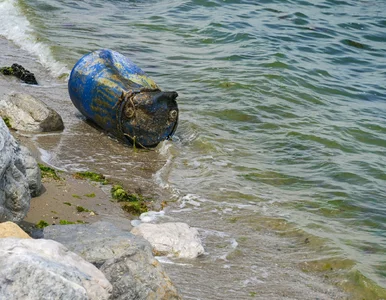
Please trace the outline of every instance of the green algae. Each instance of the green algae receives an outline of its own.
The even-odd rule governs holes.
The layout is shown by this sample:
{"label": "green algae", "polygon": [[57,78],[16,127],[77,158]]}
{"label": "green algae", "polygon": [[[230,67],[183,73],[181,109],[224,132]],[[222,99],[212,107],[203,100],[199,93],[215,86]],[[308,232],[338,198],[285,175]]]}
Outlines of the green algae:
{"label": "green algae", "polygon": [[353,299],[363,299],[368,300],[377,299],[386,299],[386,290],[378,285],[373,281],[363,275],[360,271],[353,269],[348,275],[340,281],[338,285],[345,291],[352,295],[353,295]]}
{"label": "green algae", "polygon": [[120,185],[114,185],[111,189],[111,195],[113,199],[122,204],[122,206],[121,206],[123,210],[134,215],[140,215],[140,214],[148,211],[148,205],[146,205],[152,201],[149,199],[145,199],[142,195],[138,194],[131,194],[124,190],[124,188]]}
{"label": "green algae", "polygon": [[122,205],[122,209],[125,211],[134,215],[139,215],[143,213],[148,211],[148,209],[145,203],[143,202],[126,202],[126,203]]}
{"label": "green algae", "polygon": [[355,266],[355,262],[353,260],[338,258],[327,258],[329,259],[324,259],[308,261],[301,262],[299,265],[302,271],[307,272],[319,272],[334,271],[349,270]]}
{"label": "green algae", "polygon": [[91,212],[91,211],[81,206],[76,206],[76,210],[79,212]]}
{"label": "green algae", "polygon": [[60,220],[59,223],[61,225],[68,225],[75,224],[75,222],[73,222],[66,220]]}
{"label": "green algae", "polygon": [[[291,248],[304,249],[317,253],[321,251],[329,256],[328,258],[319,259],[315,258],[295,263],[302,272],[316,274],[327,280],[338,287],[349,295],[349,299],[368,300],[373,300],[386,299],[386,290],[357,270],[357,265],[355,261],[344,257],[340,251],[334,247],[328,239],[319,237],[311,234],[299,228],[293,224],[282,218],[278,218],[262,216],[251,215],[250,218],[243,218],[238,221],[238,226],[251,226],[255,231],[268,232],[273,233],[284,238],[291,240]],[[364,245],[372,252],[381,253],[380,249],[376,248],[374,244]],[[237,253],[231,252],[226,259],[231,259],[237,257]],[[242,239],[237,240],[242,242]]]}
{"label": "green algae", "polygon": [[107,184],[107,181],[104,175],[93,172],[87,171],[83,171],[85,172],[78,172],[74,174],[74,176],[76,179],[80,179],[84,180],[89,179],[87,180],[98,182],[103,184]]}
{"label": "green algae", "polygon": [[127,201],[132,202],[139,201],[143,201],[143,197],[141,195],[131,194],[130,194],[124,190],[124,188],[120,185],[114,185],[111,190],[111,195],[113,199],[117,200],[117,202],[125,202]]}
{"label": "green algae", "polygon": [[41,220],[39,222],[35,224],[35,227],[41,229],[45,228],[46,227],[50,225],[46,222],[47,221]]}
{"label": "green algae", "polygon": [[52,168],[47,166],[40,163],[38,163],[38,165],[41,171],[41,174],[42,178],[51,178],[55,180],[61,180],[61,179],[60,175],[59,177],[56,170]]}
{"label": "green algae", "polygon": [[71,206],[73,205],[69,202],[63,202],[63,204],[70,206]]}
{"label": "green algae", "polygon": [[0,69],[0,73],[2,73],[4,75],[14,75],[14,71],[12,67],[1,67]]}
{"label": "green algae", "polygon": [[96,194],[95,193],[91,193],[89,194],[88,194],[83,195],[89,198],[95,198],[96,196]]}
{"label": "green algae", "polygon": [[12,126],[10,122],[10,118],[8,117],[2,117],[2,118],[4,122],[8,128],[12,128]]}
{"label": "green algae", "polygon": [[72,197],[74,198],[81,199],[81,196],[77,195],[78,194],[73,194]]}

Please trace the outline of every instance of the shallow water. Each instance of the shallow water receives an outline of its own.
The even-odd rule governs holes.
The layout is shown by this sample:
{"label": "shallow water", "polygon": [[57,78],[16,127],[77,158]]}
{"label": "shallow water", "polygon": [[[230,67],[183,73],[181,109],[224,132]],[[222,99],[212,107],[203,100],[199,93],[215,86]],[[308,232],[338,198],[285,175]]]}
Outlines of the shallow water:
{"label": "shallow water", "polygon": [[[22,49],[1,59],[1,63],[21,59],[37,73],[43,88],[21,87],[49,102],[65,117],[66,129],[62,135],[50,137],[34,137],[48,163],[67,170],[92,168],[126,182],[140,183],[143,190],[170,201],[166,219],[187,221],[190,225],[200,228],[207,252],[199,261],[165,265],[187,299],[238,299],[256,297],[263,299],[328,299],[344,297],[333,285],[352,291],[354,285],[357,298],[377,299],[378,287],[386,288],[385,174],[386,120],[385,56],[386,52],[385,19],[386,3],[378,1],[219,1],[180,0],[142,1],[86,1],[78,2],[37,0],[25,1],[0,1],[1,18],[0,33]],[[174,139],[159,146],[155,152],[135,152],[86,124],[67,97],[65,79],[53,79],[68,72],[81,55],[98,48],[111,48],[128,56],[144,70],[165,90],[178,90],[181,119]],[[36,61],[28,62],[29,52]],[[378,285],[364,284],[369,279]]]}

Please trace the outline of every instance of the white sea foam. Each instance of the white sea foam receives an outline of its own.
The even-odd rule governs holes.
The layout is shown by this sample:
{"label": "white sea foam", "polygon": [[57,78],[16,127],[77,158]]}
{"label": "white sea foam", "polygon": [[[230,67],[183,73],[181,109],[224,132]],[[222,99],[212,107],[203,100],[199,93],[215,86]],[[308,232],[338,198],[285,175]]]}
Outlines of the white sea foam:
{"label": "white sea foam", "polygon": [[186,266],[193,267],[193,265],[192,264],[182,263],[176,263],[171,260],[166,256],[157,256],[153,257],[156,259],[161,263],[166,264],[170,264],[182,266]]}
{"label": "white sea foam", "polygon": [[184,208],[187,205],[191,205],[195,207],[199,207],[201,206],[200,202],[205,202],[205,200],[201,198],[197,195],[193,194],[188,194],[184,196],[179,200],[181,202],[180,207],[180,208]]}
{"label": "white sea foam", "polygon": [[41,160],[47,164],[49,164],[51,160],[52,156],[52,154],[44,149],[37,147],[38,151],[40,152]]}
{"label": "white sea foam", "polygon": [[1,17],[0,28],[0,35],[12,41],[22,49],[37,57],[38,61],[55,76],[58,76],[64,73],[69,73],[67,66],[55,60],[48,45],[38,41],[36,34],[27,18],[22,13],[15,0],[5,0],[0,3],[0,13]]}
{"label": "white sea foam", "polygon": [[155,212],[157,211],[147,211],[149,212],[142,213],[139,218],[140,218],[141,222],[148,223],[152,222],[165,215],[165,212],[163,211]]}

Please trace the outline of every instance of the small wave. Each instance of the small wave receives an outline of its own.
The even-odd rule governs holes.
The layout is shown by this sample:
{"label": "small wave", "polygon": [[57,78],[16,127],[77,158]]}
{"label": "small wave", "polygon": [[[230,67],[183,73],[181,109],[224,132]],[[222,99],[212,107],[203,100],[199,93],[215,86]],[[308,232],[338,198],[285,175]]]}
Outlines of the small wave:
{"label": "small wave", "polygon": [[53,76],[57,77],[63,74],[69,74],[70,70],[63,64],[54,59],[50,47],[43,43],[38,41],[38,38],[27,18],[23,15],[16,0],[6,0],[0,3],[0,15],[2,16],[2,20],[0,23],[0,35],[13,42],[22,49],[37,57],[39,62],[52,73]]}

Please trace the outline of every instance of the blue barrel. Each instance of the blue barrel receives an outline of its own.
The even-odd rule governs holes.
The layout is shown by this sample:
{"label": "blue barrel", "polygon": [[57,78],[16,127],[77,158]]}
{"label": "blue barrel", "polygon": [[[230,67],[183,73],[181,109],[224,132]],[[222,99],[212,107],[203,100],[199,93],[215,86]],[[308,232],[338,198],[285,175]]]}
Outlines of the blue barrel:
{"label": "blue barrel", "polygon": [[76,108],[87,118],[91,120],[103,129],[129,144],[144,147],[154,147],[160,142],[170,138],[176,130],[179,114],[176,99],[178,95],[177,92],[162,92],[155,82],[145,74],[142,70],[126,57],[115,51],[104,49],[87,54],[80,59],[72,69],[68,83],[69,95]]}

